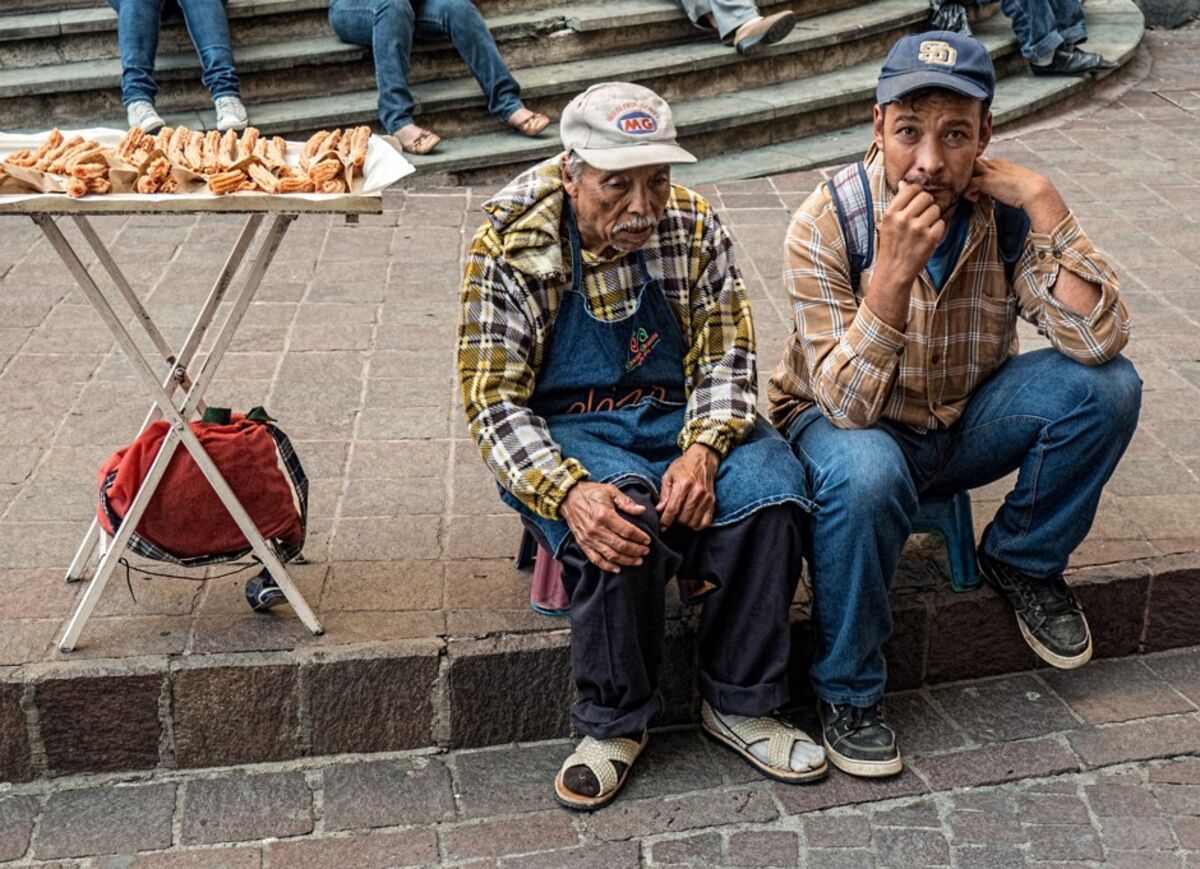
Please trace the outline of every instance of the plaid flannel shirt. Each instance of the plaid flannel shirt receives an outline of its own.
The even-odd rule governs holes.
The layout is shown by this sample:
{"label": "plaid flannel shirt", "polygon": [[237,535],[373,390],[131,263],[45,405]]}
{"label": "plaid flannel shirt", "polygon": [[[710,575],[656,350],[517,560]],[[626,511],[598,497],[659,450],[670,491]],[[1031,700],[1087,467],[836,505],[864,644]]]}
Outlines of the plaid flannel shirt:
{"label": "plaid flannel shirt", "polygon": [[[537,514],[554,520],[570,487],[588,473],[578,460],[561,454],[544,420],[528,408],[561,298],[571,285],[569,244],[561,226],[563,193],[558,157],[527,170],[483,207],[491,218],[477,231],[468,254],[461,293],[458,356],[461,391],[469,427],[486,462],[502,486]],[[684,363],[687,406],[678,445],[682,451],[699,442],[724,455],[753,430],[756,400],[756,358],[750,307],[732,252],[732,240],[707,202],[693,191],[675,185],[657,232],[643,248],[647,269],[659,281],[689,347]],[[584,251],[582,285],[591,314],[604,321],[624,318],[636,310],[640,276],[635,255],[600,258]]]}
{"label": "plaid flannel shirt", "polygon": [[[1115,357],[1127,343],[1130,319],[1119,294],[1116,275],[1070,213],[1050,234],[1029,233],[1010,286],[999,251],[992,203],[985,198],[975,204],[963,250],[940,293],[924,271],[913,284],[907,325],[903,333],[878,318],[863,299],[874,268],[863,271],[857,295],[851,288],[847,250],[835,208],[825,183],[816,189],[795,214],[785,241],[785,279],[793,300],[795,326],[783,356],[771,375],[768,390],[772,423],[784,431],[801,412],[816,403],[834,426],[865,429],[883,418],[926,430],[955,423],[977,387],[1010,357],[1018,353],[1016,322],[1018,315],[1038,327],[1055,349],[1086,365],[1099,365]],[[1062,268],[1101,288],[1101,298],[1088,314],[1078,314],[1055,299],[1052,289]],[[876,228],[891,201],[880,154],[866,162]]]}

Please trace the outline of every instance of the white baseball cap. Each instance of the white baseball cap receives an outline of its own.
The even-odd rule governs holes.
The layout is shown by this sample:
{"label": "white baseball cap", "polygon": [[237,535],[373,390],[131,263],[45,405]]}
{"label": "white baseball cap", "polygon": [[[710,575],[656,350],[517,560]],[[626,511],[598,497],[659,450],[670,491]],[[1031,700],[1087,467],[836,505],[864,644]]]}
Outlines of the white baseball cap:
{"label": "white baseball cap", "polygon": [[574,98],[563,110],[560,120],[560,137],[567,152],[573,151],[592,167],[607,171],[627,169],[650,165],[696,162],[696,158],[677,144],[675,126],[671,110],[666,101],[646,87],[627,82],[607,82],[594,85]]}

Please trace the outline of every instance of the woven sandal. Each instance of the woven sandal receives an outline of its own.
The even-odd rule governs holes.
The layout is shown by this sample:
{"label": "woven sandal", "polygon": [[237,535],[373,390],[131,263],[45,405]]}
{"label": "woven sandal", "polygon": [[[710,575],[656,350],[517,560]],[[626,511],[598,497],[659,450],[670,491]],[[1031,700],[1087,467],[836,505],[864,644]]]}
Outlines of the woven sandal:
{"label": "woven sandal", "polygon": [[[791,769],[791,753],[796,742],[815,744],[804,732],[775,717],[767,716],[751,719],[732,727],[719,718],[708,702],[702,704],[702,729],[707,736],[738,754],[767,777],[781,782],[794,784],[812,782],[825,778],[828,773],[828,763],[823,756],[820,765],[808,770],[795,771]],[[750,751],[750,745],[768,740],[768,762],[763,762]]]}
{"label": "woven sandal", "polygon": [[[568,808],[581,811],[593,811],[612,801],[620,791],[634,764],[647,743],[648,735],[643,733],[640,741],[626,738],[599,740],[586,736],[563,764],[555,780],[555,795],[559,803]],[[573,792],[564,785],[564,778],[567,770],[576,765],[586,766],[595,776],[600,785],[600,794],[591,797]],[[613,761],[626,765],[624,771],[618,776]]]}

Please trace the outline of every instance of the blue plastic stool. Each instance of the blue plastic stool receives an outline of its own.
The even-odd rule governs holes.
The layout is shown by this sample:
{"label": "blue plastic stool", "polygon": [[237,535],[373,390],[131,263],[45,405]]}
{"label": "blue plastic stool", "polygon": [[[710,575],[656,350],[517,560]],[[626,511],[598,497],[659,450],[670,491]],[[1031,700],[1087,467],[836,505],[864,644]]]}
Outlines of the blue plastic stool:
{"label": "blue plastic stool", "polygon": [[912,532],[935,533],[942,537],[946,546],[953,590],[957,592],[969,591],[979,586],[980,582],[977,571],[972,514],[970,496],[965,490],[951,496],[925,499],[921,501],[912,525]]}

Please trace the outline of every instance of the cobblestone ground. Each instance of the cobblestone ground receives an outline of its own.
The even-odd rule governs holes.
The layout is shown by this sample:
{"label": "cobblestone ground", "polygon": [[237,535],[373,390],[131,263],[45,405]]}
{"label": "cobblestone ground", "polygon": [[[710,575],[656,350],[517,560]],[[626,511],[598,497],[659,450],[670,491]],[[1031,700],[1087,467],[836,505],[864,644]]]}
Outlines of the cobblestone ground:
{"label": "cobblestone ground", "polygon": [[[489,190],[457,189],[386,195],[384,213],[352,226],[328,218],[302,217],[291,231],[209,393],[209,403],[244,409],[263,403],[292,437],[312,479],[308,560],[294,575],[328,630],[316,641],[293,619],[258,620],[245,610],[239,580],[141,583],[135,603],[121,582],[111,582],[77,654],[104,657],[259,650],[557,627],[528,611],[527,581],[510,566],[518,535],[516,517],[504,511],[463,423],[454,384],[453,340],[461,257]],[[1200,366],[1196,337],[1200,322],[1200,63],[1200,30],[1148,35],[1153,70],[1116,102],[1059,125],[1000,142],[992,149],[1050,175],[1119,270],[1136,325],[1129,351],[1146,383],[1141,427],[1105,495],[1093,534],[1075,555],[1075,566],[1121,562],[1200,549]],[[0,217],[0,560],[0,668],[56,658],[53,641],[79,589],[60,580],[94,504],[93,477],[101,461],[131,436],[146,404],[129,365],[28,219]],[[95,220],[172,343],[180,342],[240,225],[239,218],[134,217]],[[789,216],[822,176],[804,172],[706,189],[732,228],[756,315],[763,378],[770,372],[792,323],[781,280],[782,240]],[[974,492],[978,517],[990,515],[1006,490],[1003,482]]]}
{"label": "cobblestone ground", "polygon": [[563,741],[447,753],[352,757],[187,772],[54,779],[0,790],[0,862],[86,869],[258,869],[365,869],[417,865],[622,869],[635,866],[971,867],[1179,867],[1200,865],[1200,757],[1200,727],[1200,648],[1138,658],[1096,662],[1074,674],[1041,671],[894,694],[887,703],[908,757],[908,769],[895,780],[869,782],[834,773],[827,782],[804,787],[773,784],[692,728],[656,732],[618,802],[587,817],[556,807],[552,795],[552,777],[573,744]]}

